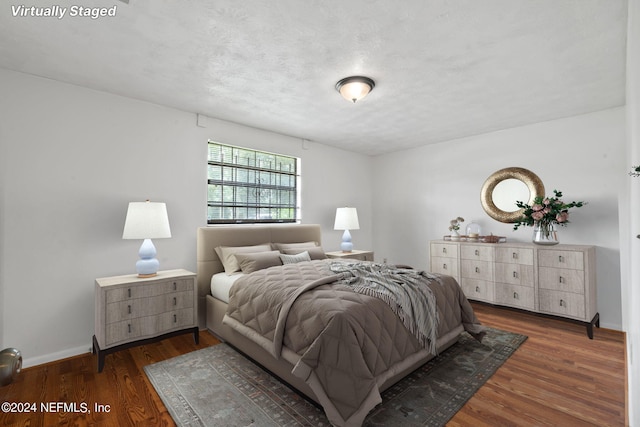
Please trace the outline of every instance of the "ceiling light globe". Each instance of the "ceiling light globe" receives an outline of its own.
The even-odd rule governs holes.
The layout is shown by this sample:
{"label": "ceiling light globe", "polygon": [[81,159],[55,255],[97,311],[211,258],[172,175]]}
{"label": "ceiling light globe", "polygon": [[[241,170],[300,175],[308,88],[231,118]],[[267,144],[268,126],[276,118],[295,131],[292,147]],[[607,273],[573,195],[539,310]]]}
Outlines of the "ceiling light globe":
{"label": "ceiling light globe", "polygon": [[373,80],[367,77],[359,76],[351,76],[341,80],[336,83],[336,88],[345,99],[354,103],[363,98],[376,86]]}

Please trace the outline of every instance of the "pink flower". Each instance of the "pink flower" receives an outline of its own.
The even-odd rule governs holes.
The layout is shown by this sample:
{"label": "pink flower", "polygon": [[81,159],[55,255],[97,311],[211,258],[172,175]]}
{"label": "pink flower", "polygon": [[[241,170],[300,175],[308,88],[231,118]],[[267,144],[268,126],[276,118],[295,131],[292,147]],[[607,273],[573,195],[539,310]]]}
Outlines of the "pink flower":
{"label": "pink flower", "polygon": [[531,214],[531,216],[535,221],[540,220],[544,217],[544,213],[541,211],[536,211]]}
{"label": "pink flower", "polygon": [[545,205],[549,205],[551,202],[549,198],[545,198],[543,201],[544,206]]}
{"label": "pink flower", "polygon": [[551,210],[551,207],[548,206],[544,208],[543,212],[546,214],[550,212],[551,212],[552,208]]}
{"label": "pink flower", "polygon": [[535,211],[541,211],[543,208],[543,206],[539,204],[535,204],[532,206],[532,210]]}
{"label": "pink flower", "polygon": [[563,223],[568,221],[568,216],[569,216],[568,212],[559,212],[556,217],[556,221],[559,223]]}

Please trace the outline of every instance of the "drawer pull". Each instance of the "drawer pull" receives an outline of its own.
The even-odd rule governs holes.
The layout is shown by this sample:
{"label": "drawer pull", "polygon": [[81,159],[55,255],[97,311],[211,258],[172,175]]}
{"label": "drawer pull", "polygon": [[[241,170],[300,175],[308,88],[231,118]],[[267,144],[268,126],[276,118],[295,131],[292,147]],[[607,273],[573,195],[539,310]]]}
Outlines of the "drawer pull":
{"label": "drawer pull", "polygon": [[442,268],[445,270],[447,270],[447,264],[446,263],[442,265],[444,266]]}
{"label": "drawer pull", "polygon": [[174,297],[173,300],[173,305],[176,306],[177,304],[177,297]]}
{"label": "drawer pull", "polygon": [[560,276],[559,277],[559,283],[565,283],[565,281],[564,277]]}
{"label": "drawer pull", "polygon": [[447,252],[447,248],[445,247],[442,248],[442,253],[446,254]]}
{"label": "drawer pull", "polygon": [[559,255],[558,258],[558,262],[563,263],[565,262],[565,260],[563,256],[561,255]]}
{"label": "drawer pull", "polygon": [[513,297],[515,299],[519,299],[519,297],[517,293],[518,292],[514,292]]}
{"label": "drawer pull", "polygon": [[512,254],[512,258],[514,259],[518,259],[518,254],[517,252],[513,252]]}
{"label": "drawer pull", "polygon": [[173,315],[174,323],[177,323],[177,315],[175,314]]}
{"label": "drawer pull", "polygon": [[475,267],[475,271],[476,273],[480,273],[480,271],[479,267]]}
{"label": "drawer pull", "polygon": [[560,306],[562,307],[566,307],[566,304],[563,299],[560,299]]}
{"label": "drawer pull", "polygon": [[513,278],[518,278],[518,273],[515,271],[513,271]]}
{"label": "drawer pull", "polygon": [[131,324],[128,324],[128,333],[131,333]]}
{"label": "drawer pull", "polygon": [[128,314],[131,314],[131,305],[128,305]]}
{"label": "drawer pull", "polygon": [[178,290],[177,289],[177,283],[175,282],[173,282],[174,291]]}
{"label": "drawer pull", "polygon": [[475,290],[478,294],[480,291],[480,290],[479,286],[476,286]]}
{"label": "drawer pull", "polygon": [[128,298],[131,298],[131,290],[129,287],[128,292]]}
{"label": "drawer pull", "polygon": [[476,256],[479,256],[480,255],[479,250],[476,249],[474,252]]}

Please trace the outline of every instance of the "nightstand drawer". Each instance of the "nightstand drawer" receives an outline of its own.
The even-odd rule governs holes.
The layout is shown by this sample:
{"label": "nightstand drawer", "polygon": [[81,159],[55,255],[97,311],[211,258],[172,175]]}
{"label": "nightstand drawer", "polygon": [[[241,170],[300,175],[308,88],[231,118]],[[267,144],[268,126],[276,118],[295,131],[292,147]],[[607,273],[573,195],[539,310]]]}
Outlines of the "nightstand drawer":
{"label": "nightstand drawer", "polygon": [[179,292],[147,298],[139,298],[126,301],[121,301],[107,304],[106,313],[106,323],[108,324],[134,318],[150,316],[170,311],[184,308],[193,307],[194,302],[193,291],[187,291],[185,292]]}
{"label": "nightstand drawer", "polygon": [[137,285],[120,287],[115,289],[106,290],[106,302],[108,303],[140,298],[147,298],[172,292],[181,291],[186,291],[193,288],[193,279],[176,279],[145,285]]}

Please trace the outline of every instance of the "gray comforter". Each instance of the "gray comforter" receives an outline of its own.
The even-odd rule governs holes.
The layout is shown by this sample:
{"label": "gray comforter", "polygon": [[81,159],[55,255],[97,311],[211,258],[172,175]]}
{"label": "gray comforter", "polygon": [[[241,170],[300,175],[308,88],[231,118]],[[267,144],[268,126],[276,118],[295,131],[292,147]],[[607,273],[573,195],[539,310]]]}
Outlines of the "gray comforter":
{"label": "gray comforter", "polygon": [[331,268],[332,261],[322,260],[274,267],[252,273],[236,281],[231,289],[228,310],[223,322],[261,345],[276,358],[283,357],[283,347],[295,353],[296,357],[293,374],[304,380],[316,395],[333,425],[361,425],[367,413],[381,401],[378,385],[430,353],[428,348],[435,348],[429,336],[442,337],[462,324],[466,330],[481,340],[483,329],[456,281],[449,276],[419,275],[418,280],[435,298],[438,313],[431,313],[431,325],[438,330],[421,341],[420,334],[409,330],[398,314],[398,301],[371,296],[377,292],[356,292],[352,286],[355,278],[356,285],[362,286],[361,274],[350,273],[341,268]]}

